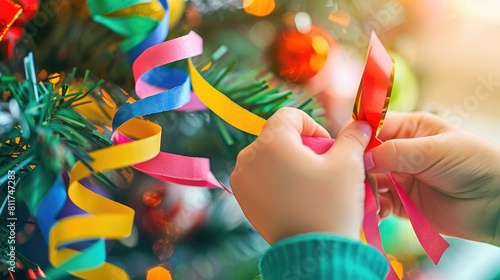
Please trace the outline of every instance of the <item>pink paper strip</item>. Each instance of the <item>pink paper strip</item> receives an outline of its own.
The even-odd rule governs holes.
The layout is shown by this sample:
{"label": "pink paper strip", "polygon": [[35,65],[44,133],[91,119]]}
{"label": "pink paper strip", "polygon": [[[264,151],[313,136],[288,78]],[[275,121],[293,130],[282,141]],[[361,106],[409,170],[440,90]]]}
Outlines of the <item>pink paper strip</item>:
{"label": "pink paper strip", "polygon": [[[363,229],[367,243],[378,249],[380,253],[386,256],[382,243],[377,218],[377,208],[375,199],[368,181],[365,181],[365,196]],[[302,137],[302,141],[304,145],[312,149],[317,154],[324,154],[332,147],[335,142],[335,139],[331,139],[315,137]],[[390,270],[386,279],[391,280],[399,280],[399,278],[392,267],[390,265]]]}
{"label": "pink paper strip", "polygon": [[[377,208],[375,199],[371,188],[368,182],[369,181],[365,181],[365,214],[363,222],[363,228],[365,236],[367,243],[375,247],[387,258],[381,239],[378,223],[377,216]],[[399,278],[391,265],[390,266],[390,270],[388,275],[385,279],[394,280],[399,280]],[[389,265],[390,263],[388,259]]]}
{"label": "pink paper strip", "polygon": [[[450,246],[444,239],[433,227],[427,220],[395,179],[390,172],[389,176],[396,190],[404,208],[412,225],[416,235],[426,253],[433,262],[437,264],[445,250]],[[365,181],[365,215],[363,223],[363,228],[367,243],[377,248],[385,257],[385,252],[383,248],[378,225],[376,203],[371,189],[367,181]],[[318,154],[324,154],[331,148],[335,141],[334,139],[307,137],[302,137],[302,142]],[[392,268],[387,279],[399,279]]]}
{"label": "pink paper strip", "polygon": [[[205,158],[189,157],[170,153],[160,152],[156,157],[148,161],[139,164],[133,165],[134,168],[148,175],[164,181],[191,186],[212,187],[218,187],[227,190],[223,185],[219,183],[210,170],[209,160]],[[133,142],[131,139],[119,132],[115,132],[112,137],[115,144],[119,144]]]}
{"label": "pink paper strip", "polygon": [[162,91],[160,89],[151,91],[149,90],[146,82],[139,78],[145,73],[150,70],[173,62],[192,57],[202,54],[203,50],[203,42],[200,36],[194,32],[191,31],[190,33],[184,36],[173,39],[146,49],[134,62],[132,68],[133,73],[136,84],[136,95],[142,99],[157,94]]}
{"label": "pink paper strip", "polygon": [[438,263],[442,255],[449,245],[444,239],[433,227],[423,215],[410,198],[391,173],[387,173],[394,186],[410,221],[412,226],[421,245],[431,260],[436,264]]}
{"label": "pink paper strip", "polygon": [[331,148],[335,141],[335,139],[331,139],[316,137],[306,137],[302,136],[302,143],[312,149],[315,153],[320,155],[325,153]]}
{"label": "pink paper strip", "polygon": [[205,106],[194,92],[191,92],[191,98],[189,102],[185,105],[175,110],[178,111],[200,111],[207,110],[209,109]]}

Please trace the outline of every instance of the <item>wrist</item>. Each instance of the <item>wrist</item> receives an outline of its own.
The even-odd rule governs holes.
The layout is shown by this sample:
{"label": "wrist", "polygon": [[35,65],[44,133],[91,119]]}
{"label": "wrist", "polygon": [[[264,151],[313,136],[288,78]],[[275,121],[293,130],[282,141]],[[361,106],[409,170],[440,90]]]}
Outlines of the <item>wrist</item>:
{"label": "wrist", "polygon": [[289,238],[293,238],[299,236],[311,234],[320,234],[330,236],[335,236],[359,242],[361,239],[361,223],[354,223],[354,218],[349,221],[342,221],[339,225],[333,224],[327,224],[324,219],[321,219],[322,225],[301,227],[290,228],[286,231],[282,231],[281,234],[276,234],[274,239],[272,243],[276,243]]}
{"label": "wrist", "polygon": [[259,264],[259,268],[263,279],[280,279],[284,278],[317,279],[340,279],[344,278],[365,279],[384,279],[387,273],[388,267],[386,259],[374,248],[340,236],[318,232],[313,233],[304,234],[285,239],[275,244],[265,252]]}

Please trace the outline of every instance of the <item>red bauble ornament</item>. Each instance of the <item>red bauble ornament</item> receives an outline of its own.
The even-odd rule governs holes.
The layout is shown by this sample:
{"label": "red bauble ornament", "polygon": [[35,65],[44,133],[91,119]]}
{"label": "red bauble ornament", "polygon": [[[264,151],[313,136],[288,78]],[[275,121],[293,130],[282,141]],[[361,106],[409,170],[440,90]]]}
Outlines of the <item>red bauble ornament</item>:
{"label": "red bauble ornament", "polygon": [[210,201],[210,194],[205,188],[190,188],[160,181],[138,173],[134,175],[133,192],[130,192],[129,203],[136,211],[135,221],[141,235],[147,237],[152,242],[151,247],[153,253],[157,256],[159,260],[164,260],[173,255],[175,242],[187,236],[201,226],[205,219]]}
{"label": "red bauble ornament", "polygon": [[305,82],[319,72],[325,64],[329,50],[334,46],[334,41],[330,34],[325,30],[319,27],[312,25],[309,31],[305,32],[300,32],[295,28],[288,28],[278,34],[272,47],[271,55],[274,62],[274,69],[281,78],[288,81],[299,83]]}
{"label": "red bauble ornament", "polygon": [[1,0],[0,3],[0,9],[1,7],[0,16],[0,41],[1,41],[6,32],[7,32],[12,24],[18,19],[22,12],[22,7],[19,5],[9,0]]}

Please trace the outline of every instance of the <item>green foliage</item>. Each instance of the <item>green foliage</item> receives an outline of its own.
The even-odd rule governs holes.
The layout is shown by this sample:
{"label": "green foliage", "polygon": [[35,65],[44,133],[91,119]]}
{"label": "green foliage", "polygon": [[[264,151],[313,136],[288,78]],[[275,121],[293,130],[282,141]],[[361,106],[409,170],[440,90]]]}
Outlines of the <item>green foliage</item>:
{"label": "green foliage", "polygon": [[16,121],[9,127],[2,129],[0,136],[0,190],[4,190],[7,185],[7,174],[9,169],[15,171],[18,184],[17,194],[19,199],[24,200],[31,212],[35,214],[38,203],[50,189],[57,176],[72,167],[76,160],[80,160],[85,163],[92,160],[88,154],[89,150],[110,146],[112,142],[105,136],[97,132],[95,126],[74,110],[74,107],[103,82],[102,80],[94,84],[88,84],[87,79],[88,71],[81,84],[74,86],[68,86],[75,80],[74,73],[70,74],[61,86],[57,86],[49,82],[37,82],[35,76],[30,74],[30,70],[34,67],[32,61],[27,60],[26,65],[28,75],[27,79],[20,82],[13,76],[6,76],[0,73],[0,92],[5,96],[10,96],[6,107],[10,109],[3,114],[7,114]]}
{"label": "green foliage", "polygon": [[[317,122],[322,123],[323,119],[323,110],[320,104],[310,98],[306,98],[301,92],[296,92],[264,67],[249,70],[237,60],[238,54],[230,51],[223,45],[213,52],[209,52],[195,61],[203,77],[218,90],[242,107],[266,119],[276,112],[280,107],[293,107],[301,109],[314,118]],[[226,176],[232,171],[232,165],[239,151],[254,141],[255,136],[243,132],[233,127],[209,110],[192,112],[171,111],[146,117],[158,123],[163,127],[162,147],[163,151],[190,156],[206,157],[210,158],[212,171],[218,179],[224,181]],[[167,66],[186,70],[186,62],[182,61]],[[219,174],[220,170],[226,175]]]}
{"label": "green foliage", "polygon": [[[205,79],[218,90],[223,93],[232,100],[249,111],[266,119],[273,115],[277,110],[283,107],[294,107],[302,110],[315,119],[319,123],[323,122],[321,115],[323,112],[322,106],[310,98],[304,99],[301,93],[295,93],[290,89],[287,88],[285,83],[280,81],[278,86],[271,86],[269,80],[278,80],[273,74],[263,69],[257,69],[243,73],[240,71],[232,71],[236,65],[236,61],[223,57],[227,51],[226,46],[222,46],[212,54],[210,59],[213,63],[212,67],[208,70],[202,73]],[[210,112],[212,122],[209,124],[217,130],[225,143],[221,146],[225,148],[225,153],[234,159],[241,148],[251,143],[256,137],[249,135],[234,128],[214,114]],[[234,144],[238,144],[236,149]]]}

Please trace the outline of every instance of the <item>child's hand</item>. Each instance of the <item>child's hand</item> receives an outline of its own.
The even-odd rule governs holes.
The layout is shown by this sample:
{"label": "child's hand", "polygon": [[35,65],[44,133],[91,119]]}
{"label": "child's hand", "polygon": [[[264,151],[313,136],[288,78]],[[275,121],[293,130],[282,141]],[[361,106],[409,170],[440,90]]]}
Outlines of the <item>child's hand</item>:
{"label": "child's hand", "polygon": [[[403,114],[397,113],[389,113],[385,121],[380,137],[385,143],[366,154],[366,168],[372,173],[393,172],[396,178],[422,212],[438,231],[448,235],[500,245],[500,146],[465,130],[455,127],[433,115],[422,113]],[[381,216],[385,216],[392,212],[399,216],[407,217],[396,194],[385,175],[378,173],[377,178],[379,190],[388,190],[380,195]]]}
{"label": "child's hand", "polygon": [[253,143],[239,153],[236,166],[230,180],[234,194],[247,218],[259,232],[270,244],[293,235],[311,232],[326,232],[359,240],[364,210],[364,185],[365,175],[363,161],[363,154],[371,134],[371,127],[364,122],[352,122],[340,132],[333,147],[325,155],[318,155],[302,144],[301,136],[329,137],[328,132],[302,111],[290,108],[282,108],[268,120],[260,137]]}

